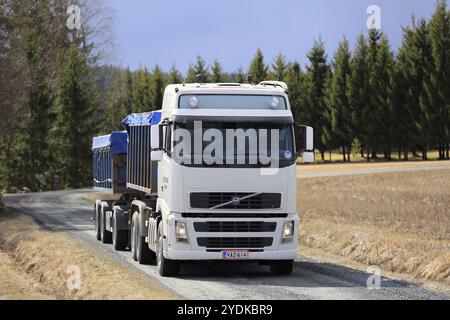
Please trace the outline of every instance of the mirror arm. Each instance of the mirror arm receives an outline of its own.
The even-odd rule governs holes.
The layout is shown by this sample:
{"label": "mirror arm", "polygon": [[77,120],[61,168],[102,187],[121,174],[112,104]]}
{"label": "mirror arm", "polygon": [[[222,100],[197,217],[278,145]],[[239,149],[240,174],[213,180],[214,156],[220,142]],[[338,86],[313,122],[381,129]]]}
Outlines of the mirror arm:
{"label": "mirror arm", "polygon": [[305,151],[304,149],[297,151],[296,154],[296,159],[297,159],[302,156]]}

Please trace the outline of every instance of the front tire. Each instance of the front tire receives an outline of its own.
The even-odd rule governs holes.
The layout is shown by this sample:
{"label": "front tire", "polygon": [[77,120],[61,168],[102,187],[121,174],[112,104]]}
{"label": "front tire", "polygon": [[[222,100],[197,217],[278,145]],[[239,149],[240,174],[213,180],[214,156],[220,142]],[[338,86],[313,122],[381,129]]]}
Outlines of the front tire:
{"label": "front tire", "polygon": [[163,239],[162,220],[158,226],[158,235],[156,248],[157,248],[156,256],[157,258],[157,264],[159,271],[160,275],[164,277],[168,277],[177,276],[179,273],[180,263],[177,261],[164,258],[163,249]]}
{"label": "front tire", "polygon": [[270,265],[271,271],[273,274],[282,275],[288,275],[292,273],[293,269],[293,260],[282,260],[278,261],[272,261]]}
{"label": "front tire", "polygon": [[139,213],[135,212],[132,217],[131,222],[131,229],[130,242],[132,257],[135,261],[137,261],[136,248],[137,238],[136,221],[135,216],[139,215],[137,214]]}
{"label": "front tire", "polygon": [[141,236],[139,231],[140,229],[140,220],[137,212],[133,215],[132,228],[132,233],[131,237],[133,241],[132,244],[132,248],[133,258],[141,264],[148,264],[155,263],[156,259],[155,253],[150,250],[145,240],[145,236]]}

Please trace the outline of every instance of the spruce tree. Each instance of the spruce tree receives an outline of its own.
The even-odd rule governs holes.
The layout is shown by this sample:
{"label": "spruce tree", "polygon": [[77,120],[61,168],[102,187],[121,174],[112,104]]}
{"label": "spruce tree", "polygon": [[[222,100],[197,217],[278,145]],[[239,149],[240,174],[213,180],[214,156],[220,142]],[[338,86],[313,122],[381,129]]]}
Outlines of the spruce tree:
{"label": "spruce tree", "polygon": [[322,40],[320,40],[315,42],[313,47],[307,55],[310,63],[307,67],[307,70],[305,80],[306,85],[305,89],[308,97],[306,103],[303,107],[305,108],[305,124],[314,127],[315,131],[315,147],[321,152],[322,160],[324,160],[324,154],[326,150],[324,131],[325,126],[329,125],[325,116],[326,108],[324,98],[326,82],[330,76],[330,67],[327,62],[327,56],[325,50],[325,46]]}
{"label": "spruce tree", "polygon": [[368,160],[377,158],[377,151],[380,147],[380,138],[378,129],[381,124],[381,118],[378,109],[378,100],[375,87],[377,86],[378,77],[377,68],[377,62],[382,34],[379,30],[373,29],[369,31],[368,42],[368,70],[369,82],[368,91],[369,89],[368,99],[362,111],[362,121],[364,125],[365,133],[365,139],[364,140],[368,149],[368,153],[367,158]]}
{"label": "spruce tree", "polygon": [[161,69],[157,64],[153,70],[153,72],[151,78],[151,87],[150,85],[151,91],[151,110],[158,110],[162,108],[163,99],[165,87],[166,85],[165,76]]}
{"label": "spruce tree", "polygon": [[386,36],[382,35],[377,54],[375,63],[373,67],[371,82],[371,87],[373,91],[374,104],[373,106],[374,114],[373,118],[377,120],[374,130],[377,138],[377,143],[378,147],[383,149],[385,160],[391,160],[392,138],[392,127],[393,129],[395,119],[392,117],[393,113],[392,94],[392,80],[394,69],[394,57],[393,53],[390,49],[390,45]]}
{"label": "spruce tree", "polygon": [[137,113],[146,112],[150,110],[152,106],[151,85],[150,75],[146,68],[137,71],[135,75],[135,79],[133,87],[133,113]]}
{"label": "spruce tree", "polygon": [[19,174],[16,183],[29,188],[34,191],[46,188],[46,179],[50,174],[49,172],[51,160],[51,154],[49,148],[49,132],[51,127],[53,112],[52,114],[53,98],[50,91],[50,79],[48,61],[46,55],[46,45],[44,36],[47,31],[49,15],[49,10],[48,3],[44,1],[42,2],[34,2],[25,7],[28,9],[27,16],[22,17],[21,26],[21,50],[23,50],[30,80],[30,84],[25,93],[26,109],[25,117],[19,126],[23,126],[22,133],[17,146],[18,163],[19,167],[18,170]]}
{"label": "spruce tree", "polygon": [[285,78],[287,74],[287,70],[288,66],[285,57],[281,53],[276,56],[272,65],[271,66],[270,78],[273,80],[281,81],[285,81]]}
{"label": "spruce tree", "polygon": [[[366,125],[364,121],[364,110],[370,98],[369,81],[368,49],[367,42],[363,35],[358,37],[356,48],[351,61],[351,75],[348,90],[349,103],[352,116],[352,126],[353,138],[357,138],[362,143],[363,147],[367,147]],[[363,149],[361,149],[361,155],[363,155]]]}
{"label": "spruce tree", "polygon": [[210,79],[212,83],[220,83],[227,82],[228,80],[226,75],[223,71],[222,67],[219,61],[216,59],[213,64],[211,70],[211,79]]}
{"label": "spruce tree", "polygon": [[126,79],[127,75],[127,71],[125,71],[118,69],[113,71],[113,75],[112,82],[109,87],[106,93],[105,106],[104,118],[101,123],[102,132],[107,133],[114,131],[124,130],[120,122],[126,117],[128,113],[126,88],[127,84]]}
{"label": "spruce tree", "polygon": [[265,63],[264,61],[264,57],[262,51],[258,49],[251,63],[248,71],[248,75],[251,75],[253,78],[253,82],[257,84],[261,82],[262,81],[267,80],[268,74],[268,68]]}
{"label": "spruce tree", "polygon": [[304,80],[304,76],[301,70],[300,64],[297,62],[293,62],[288,65],[285,80],[288,86],[289,99],[292,111],[294,118],[297,122],[302,123],[306,116],[300,112],[304,111],[302,108],[302,96],[303,92],[302,87]]}
{"label": "spruce tree", "polygon": [[134,86],[133,73],[129,70],[131,69],[127,68],[125,74],[125,105],[127,113],[130,114],[132,113],[134,109],[133,104],[133,98]]}
{"label": "spruce tree", "polygon": [[168,77],[168,83],[171,84],[179,84],[183,82],[183,78],[181,74],[178,69],[177,69],[175,64],[173,64],[170,70]]}
{"label": "spruce tree", "polygon": [[341,148],[344,162],[351,159],[345,156],[350,153],[351,145],[353,140],[352,123],[352,115],[348,95],[348,90],[351,73],[350,63],[351,57],[348,40],[344,39],[340,44],[334,56],[333,73],[328,86],[326,88],[325,102],[327,109],[326,115],[328,116],[327,122],[331,123],[330,130],[325,130],[325,134],[327,138],[328,143]]}
{"label": "spruce tree", "polygon": [[189,83],[195,83],[199,81],[200,80],[196,77],[199,75],[203,76],[202,77],[201,81],[204,83],[208,83],[209,81],[210,76],[208,70],[208,68],[204,59],[199,55],[198,54],[196,62],[194,65],[190,65],[187,73],[186,82]]}
{"label": "spruce tree", "polygon": [[91,146],[92,138],[96,130],[96,122],[93,117],[96,107],[96,94],[92,89],[94,86],[90,80],[88,67],[85,55],[81,51],[76,45],[72,45],[61,54],[60,61],[60,70],[58,80],[58,86],[56,102],[56,106],[58,114],[57,122],[57,126],[55,130],[55,140],[57,143],[58,162],[61,175],[65,184],[70,187],[80,187],[89,185],[92,174],[91,169]]}
{"label": "spruce tree", "polygon": [[242,66],[240,66],[234,76],[234,81],[237,83],[242,83],[240,84],[247,83],[247,79],[246,74],[245,74],[243,69]]}
{"label": "spruce tree", "polygon": [[[306,117],[303,98],[304,94],[303,86],[304,82],[304,75],[300,67],[300,64],[296,61],[289,64],[287,69],[285,81],[288,86],[289,100],[291,107],[292,113],[296,122],[301,123],[306,123]],[[300,132],[297,130],[295,130],[296,135],[296,139],[300,139]]]}
{"label": "spruce tree", "polygon": [[398,56],[394,64],[392,76],[392,119],[394,119],[391,132],[392,134],[392,141],[398,150],[398,159],[409,160],[409,150],[414,140],[414,114],[408,104],[408,80],[406,77],[407,60],[405,50],[405,45],[403,44],[398,53]]}
{"label": "spruce tree", "polygon": [[433,133],[439,148],[439,159],[450,159],[449,149],[450,139],[450,13],[447,9],[447,0],[438,0],[436,9],[429,23],[429,35],[432,51],[432,56],[434,63],[434,70],[428,74],[428,81],[426,81],[426,88],[428,101],[433,107],[430,120],[434,129]]}
{"label": "spruce tree", "polygon": [[417,23],[414,19],[411,27],[404,29],[403,44],[400,50],[400,54],[402,65],[402,76],[405,81],[406,93],[405,102],[406,108],[410,109],[410,115],[413,125],[411,132],[411,145],[414,156],[416,154],[415,145],[420,146],[423,160],[428,160],[428,149],[433,138],[433,126],[431,121],[431,117],[433,106],[426,91],[426,82],[429,81],[429,76],[434,70],[434,65],[431,52],[432,50],[429,35],[428,25],[425,19],[420,19]]}

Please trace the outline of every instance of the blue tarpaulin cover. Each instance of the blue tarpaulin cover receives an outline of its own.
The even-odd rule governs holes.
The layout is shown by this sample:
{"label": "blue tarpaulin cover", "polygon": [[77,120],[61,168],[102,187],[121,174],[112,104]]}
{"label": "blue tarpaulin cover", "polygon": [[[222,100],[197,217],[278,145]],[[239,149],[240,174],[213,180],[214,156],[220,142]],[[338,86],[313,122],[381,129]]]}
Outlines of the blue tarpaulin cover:
{"label": "blue tarpaulin cover", "polygon": [[128,131],[129,126],[140,125],[155,125],[160,123],[161,122],[161,118],[162,112],[160,111],[154,111],[152,112],[143,113],[137,114],[131,114],[125,118],[122,122],[122,123]]}
{"label": "blue tarpaulin cover", "polygon": [[127,154],[127,144],[128,134],[125,130],[120,132],[113,132],[110,134],[97,137],[94,137],[93,141],[92,150],[100,149],[110,147],[111,149],[111,155],[122,154]]}

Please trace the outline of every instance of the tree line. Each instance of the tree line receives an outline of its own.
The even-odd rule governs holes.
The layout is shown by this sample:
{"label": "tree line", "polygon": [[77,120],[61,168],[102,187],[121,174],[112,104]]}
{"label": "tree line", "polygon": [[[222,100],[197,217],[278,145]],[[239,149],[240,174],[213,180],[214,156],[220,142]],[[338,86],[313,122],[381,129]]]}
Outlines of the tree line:
{"label": "tree line", "polygon": [[248,68],[239,67],[235,72],[225,72],[217,59],[210,65],[199,55],[184,76],[174,65],[166,72],[158,66],[133,70],[99,64],[102,53],[93,40],[96,30],[87,23],[75,33],[65,28],[67,2],[63,0],[0,0],[0,188],[27,187],[35,191],[50,188],[56,175],[62,179],[61,184],[72,187],[89,185],[91,174],[91,140],[94,135],[122,129],[121,120],[130,113],[143,112],[161,108],[165,85],[172,83],[196,83],[198,74],[204,75],[203,82],[228,82],[247,83],[247,75],[252,75],[254,84],[264,80],[285,81],[288,85],[291,105],[296,122],[315,127],[315,144],[323,160],[329,150],[339,150],[344,161],[350,161],[352,153],[356,152],[369,161],[381,156],[389,162],[397,152],[399,159],[408,160],[411,154],[426,160],[430,150],[439,150],[439,159],[449,159],[450,129],[450,16],[446,0],[439,0],[431,20],[413,18],[411,24],[403,29],[403,37],[401,47],[394,52],[386,35],[379,30],[371,30],[357,39],[355,47],[351,51],[349,41],[343,38],[333,56],[327,56],[324,42],[319,38],[307,54],[308,62],[303,66],[297,61],[288,61],[281,53],[267,65],[262,51],[258,49]]}
{"label": "tree line", "polygon": [[[4,187],[13,192],[16,188],[27,188],[33,190],[49,189],[59,179],[63,185],[78,187],[87,185],[90,180],[90,145],[92,137],[98,130],[95,117],[98,106],[98,92],[94,84],[93,67],[101,57],[98,48],[91,39],[95,32],[89,25],[89,21],[84,21],[82,30],[70,30],[66,27],[68,3],[66,0],[0,0],[0,192]],[[89,5],[83,6],[89,18],[98,17],[98,8]]]}
{"label": "tree line", "polygon": [[350,161],[352,153],[357,152],[368,161],[381,156],[386,160],[392,160],[392,153],[397,151],[399,159],[409,160],[410,154],[427,161],[429,150],[438,150],[440,159],[450,159],[450,13],[447,9],[447,1],[439,0],[431,20],[413,18],[410,26],[404,27],[401,47],[396,52],[392,50],[387,36],[379,30],[370,30],[367,36],[362,35],[357,39],[355,48],[351,51],[349,41],[344,38],[331,59],[327,56],[324,41],[318,40],[307,54],[308,62],[304,67],[297,61],[288,62],[280,53],[269,66],[265,63],[263,53],[258,49],[246,72],[242,67],[231,73],[225,72],[217,59],[209,67],[201,56],[189,67],[185,78],[174,66],[165,74],[157,64],[151,71],[144,68],[135,72],[114,68],[112,84],[107,93],[105,131],[109,128],[120,129],[120,119],[130,112],[146,111],[152,108],[160,108],[165,85],[171,83],[196,82],[196,75],[203,74],[203,82],[247,82],[247,75],[251,75],[255,83],[265,80],[277,80],[288,83],[291,106],[297,122],[315,127],[315,145],[324,160],[326,151],[339,150],[344,161]]}

